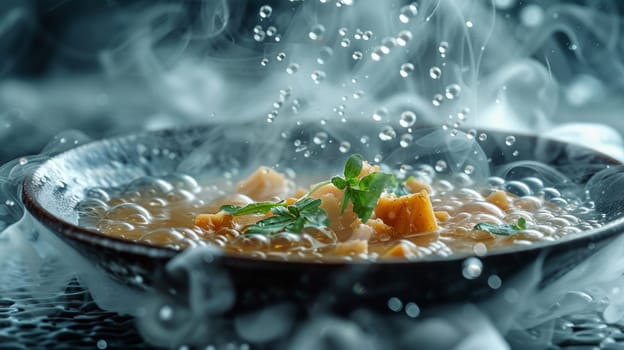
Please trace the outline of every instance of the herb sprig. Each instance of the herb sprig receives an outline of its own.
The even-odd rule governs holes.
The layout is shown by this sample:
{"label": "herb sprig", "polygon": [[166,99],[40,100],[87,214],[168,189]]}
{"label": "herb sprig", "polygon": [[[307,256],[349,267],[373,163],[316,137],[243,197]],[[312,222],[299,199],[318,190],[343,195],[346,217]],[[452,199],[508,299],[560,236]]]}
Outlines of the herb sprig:
{"label": "herb sprig", "polygon": [[341,216],[347,207],[350,201],[353,205],[353,210],[362,221],[364,223],[369,219],[377,204],[379,198],[385,189],[394,189],[398,187],[396,177],[392,174],[381,172],[373,172],[359,179],[358,177],[363,169],[363,161],[362,156],[358,154],[354,154],[349,157],[345,165],[343,173],[345,177],[336,176],[331,179],[331,183],[337,188],[344,191],[343,200],[341,208]]}
{"label": "herb sprig", "polygon": [[321,200],[306,197],[288,206],[285,202],[264,202],[251,204],[244,207],[229,205],[224,205],[220,209],[235,216],[255,214],[263,214],[269,211],[274,215],[248,226],[244,229],[245,233],[272,234],[285,231],[293,233],[301,233],[305,227],[324,227],[328,225],[327,214],[324,210],[320,208]]}
{"label": "herb sprig", "polygon": [[518,232],[526,229],[526,220],[522,217],[518,219],[517,224],[507,224],[497,225],[486,223],[479,223],[474,226],[473,230],[479,230],[488,232],[494,234],[498,235],[509,236],[517,233]]}

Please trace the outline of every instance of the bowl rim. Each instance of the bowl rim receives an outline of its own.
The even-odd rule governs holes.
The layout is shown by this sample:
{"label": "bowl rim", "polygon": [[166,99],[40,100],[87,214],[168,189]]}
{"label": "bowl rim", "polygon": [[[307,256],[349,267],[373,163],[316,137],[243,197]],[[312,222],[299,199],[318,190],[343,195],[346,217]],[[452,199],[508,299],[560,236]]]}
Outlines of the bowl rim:
{"label": "bowl rim", "polygon": [[[181,253],[186,249],[178,250],[167,247],[154,246],[143,242],[135,242],[108,235],[76,225],[56,216],[50,212],[36,199],[34,179],[38,173],[45,170],[47,165],[70,152],[84,152],[91,148],[95,148],[107,142],[128,140],[132,141],[142,137],[172,133],[177,133],[197,128],[197,125],[189,126],[168,128],[156,130],[135,132],[91,141],[52,156],[37,166],[22,182],[22,201],[27,211],[38,221],[51,230],[68,238],[102,248],[112,249],[117,253],[127,253],[139,255],[148,258],[172,258]],[[327,260],[323,261],[299,259],[290,260],[272,259],[260,259],[243,255],[225,253],[220,257],[232,262],[277,263],[292,266],[309,265],[335,267],[345,267],[361,265],[394,265],[417,264],[433,264],[463,261],[468,257],[477,257],[481,259],[498,256],[508,255],[525,254],[538,251],[544,251],[570,243],[575,244],[586,244],[624,233],[624,214],[600,227],[582,232],[565,236],[553,241],[546,241],[536,242],[530,245],[496,249],[483,255],[477,255],[473,253],[455,253],[447,257],[432,256],[416,260],[385,259],[374,261],[361,260],[347,261]],[[594,155],[615,166],[624,166],[624,162],[618,160],[597,150],[578,144],[555,139],[538,135],[514,132],[514,136],[524,138],[543,140],[560,144],[573,145],[578,148],[590,151]],[[484,132],[502,134],[503,130],[484,130]],[[213,124],[200,124],[200,126],[209,127]]]}

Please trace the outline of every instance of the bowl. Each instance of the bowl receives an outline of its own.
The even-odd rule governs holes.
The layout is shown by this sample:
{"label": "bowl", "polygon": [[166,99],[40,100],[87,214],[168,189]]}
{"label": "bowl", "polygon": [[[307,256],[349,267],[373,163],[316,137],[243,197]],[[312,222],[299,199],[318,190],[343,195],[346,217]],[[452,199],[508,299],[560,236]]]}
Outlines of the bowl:
{"label": "bowl", "polygon": [[[472,164],[475,178],[503,172],[507,178],[531,175],[540,169],[536,162],[548,164],[557,171],[544,174],[546,182],[565,175],[563,186],[584,186],[608,222],[602,228],[564,237],[558,240],[491,252],[479,258],[483,266],[480,274],[469,279],[462,274],[468,254],[417,261],[387,261],[372,263],[278,261],[223,255],[215,261],[216,266],[230,277],[236,294],[236,308],[245,308],[283,301],[304,303],[329,293],[331,302],[336,308],[348,310],[364,305],[385,308],[389,297],[396,297],[424,305],[483,299],[496,292],[488,283],[488,277],[494,275],[505,281],[511,280],[535,261],[541,261],[540,286],[546,286],[606,245],[624,231],[624,222],[621,214],[624,204],[613,191],[622,187],[621,164],[608,156],[581,146],[527,135],[515,135],[515,140],[510,147],[509,133],[487,131],[488,139],[476,139],[462,133],[452,136],[446,131],[424,127],[413,130],[411,145],[401,148],[398,138],[384,141],[377,137],[378,125],[363,122],[344,125],[326,130],[316,122],[286,129],[273,125],[226,124],[194,126],[133,134],[92,142],[54,156],[41,165],[24,183],[22,195],[25,206],[33,217],[115,280],[137,288],[169,290],[184,289],[183,277],[170,275],[164,266],[181,252],[172,249],[125,241],[79,227],[76,207],[89,188],[119,186],[145,176],[163,176],[177,171],[196,176],[219,176],[235,167],[244,175],[262,163],[293,169],[299,174],[327,171],[338,173],[350,153],[358,152],[370,159],[381,154],[388,165],[434,163],[444,159],[451,172]],[[310,141],[319,133],[327,133],[328,143],[320,145]],[[362,143],[362,136],[369,134],[368,142]]]}

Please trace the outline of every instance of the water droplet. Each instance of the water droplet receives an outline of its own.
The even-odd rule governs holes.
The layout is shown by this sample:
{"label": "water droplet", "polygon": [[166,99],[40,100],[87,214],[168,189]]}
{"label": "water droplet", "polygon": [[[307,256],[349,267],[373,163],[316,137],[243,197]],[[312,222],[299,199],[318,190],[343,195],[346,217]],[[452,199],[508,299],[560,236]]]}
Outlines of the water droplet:
{"label": "water droplet", "polygon": [[339,151],[342,153],[346,153],[350,150],[351,146],[351,145],[348,141],[344,141],[340,143],[339,147]]}
{"label": "water droplet", "polygon": [[418,11],[417,5],[416,3],[412,3],[410,4],[402,7],[400,11],[399,18],[401,22],[406,24],[410,22],[411,18],[412,18],[417,15]]}
{"label": "water droplet", "polygon": [[386,118],[388,113],[388,109],[384,107],[382,107],[378,109],[378,110],[374,112],[372,116],[373,120],[378,121],[380,121]]}
{"label": "water droplet", "polygon": [[360,139],[360,143],[364,144],[368,144],[370,140],[370,139],[367,135],[363,135]]}
{"label": "water droplet", "polygon": [[502,283],[502,281],[500,277],[496,275],[492,275],[488,277],[488,281],[487,282],[489,287],[493,289],[498,289],[501,287]]}
{"label": "water droplet", "polygon": [[260,42],[264,41],[265,37],[265,32],[263,31],[259,31],[261,32],[256,32],[253,37],[255,41]]}
{"label": "water droplet", "polygon": [[270,37],[274,36],[277,32],[277,28],[273,26],[269,26],[266,30],[266,35]]}
{"label": "water droplet", "polygon": [[465,23],[468,28],[472,28],[474,24],[473,23],[472,21],[468,20],[469,21],[465,21],[467,22]]}
{"label": "water droplet", "polygon": [[413,126],[417,119],[417,118],[416,114],[412,111],[407,110],[409,111],[405,111],[401,114],[399,123],[402,127],[407,128]]}
{"label": "water droplet", "polygon": [[397,46],[398,45],[402,47],[405,47],[407,44],[412,38],[412,34],[411,32],[407,30],[404,30],[400,32],[399,33],[396,39]]}
{"label": "water droplet", "polygon": [[510,136],[512,135],[505,137],[505,144],[508,146],[512,146],[516,141],[516,140],[515,136]]}
{"label": "water droplet", "polygon": [[158,314],[161,321],[168,321],[172,320],[174,315],[174,311],[172,307],[167,305],[163,305],[160,309]]}
{"label": "water droplet", "polygon": [[445,95],[447,99],[452,100],[459,97],[461,93],[461,87],[457,84],[452,84],[448,86],[447,86],[445,90]]}
{"label": "water droplet", "polygon": [[350,40],[347,38],[345,38],[341,40],[340,45],[345,48],[350,46]]}
{"label": "water droplet", "polygon": [[259,12],[260,17],[265,19],[270,17],[272,13],[272,7],[268,5],[264,5],[260,7]]}
{"label": "water droplet", "polygon": [[449,43],[445,41],[441,41],[438,47],[438,51],[441,55],[445,55],[447,52],[449,47]]}
{"label": "water droplet", "polygon": [[437,94],[433,96],[432,103],[436,107],[441,105],[444,99],[444,98],[441,94]]}
{"label": "water droplet", "polygon": [[486,141],[488,137],[486,133],[481,133],[478,138],[480,142],[481,141]]}
{"label": "water droplet", "polygon": [[464,173],[468,175],[471,175],[474,171],[475,169],[473,165],[466,165],[464,169]]}
{"label": "water droplet", "polygon": [[400,137],[400,141],[399,143],[402,148],[405,148],[409,146],[409,145],[413,140],[413,136],[410,134],[404,134]]}
{"label": "water droplet", "polygon": [[436,172],[442,172],[446,170],[448,166],[447,167],[447,163],[443,160],[439,160],[435,163],[434,168]]}
{"label": "water droplet", "polygon": [[262,58],[260,62],[261,65],[263,66],[267,66],[269,63],[269,59],[267,58]]}
{"label": "water droplet", "polygon": [[15,206],[15,202],[12,200],[7,199],[5,202],[5,205],[10,207]]}
{"label": "water droplet", "polygon": [[292,63],[287,67],[286,72],[289,74],[294,74],[298,71],[299,67],[300,66],[296,63]]}
{"label": "water droplet", "polygon": [[382,40],[380,48],[381,52],[385,55],[389,54],[392,49],[395,45],[396,43],[396,39],[391,37],[387,37]]}
{"label": "water droplet", "polygon": [[415,318],[419,316],[420,314],[420,309],[416,303],[411,302],[405,305],[405,312],[408,317]]}
{"label": "water droplet", "polygon": [[466,137],[468,140],[472,140],[475,139],[477,134],[477,130],[475,129],[471,129],[466,132]]}
{"label": "water droplet", "polygon": [[389,141],[395,138],[396,136],[396,132],[392,126],[388,125],[387,125],[383,127],[378,135],[379,139],[383,141]]}
{"label": "water droplet", "polygon": [[339,29],[338,32],[340,36],[345,36],[349,33],[348,32],[347,28],[342,27],[342,28]]}
{"label": "water droplet", "polygon": [[397,312],[401,311],[403,307],[403,303],[402,302],[399,298],[393,297],[392,297],[388,299],[387,305],[389,309],[395,312]]}
{"label": "water droplet", "polygon": [[322,71],[317,71],[319,70],[315,71],[311,74],[311,77],[315,84],[320,84],[325,78],[325,73]]}
{"label": "water droplet", "polygon": [[481,260],[475,257],[471,257],[464,260],[462,273],[465,278],[471,280],[477,278],[481,275],[483,267]]}
{"label": "water droplet", "polygon": [[328,138],[328,134],[324,132],[319,132],[315,134],[313,138],[313,143],[317,144],[318,145],[322,145],[326,143]]}
{"label": "water droplet", "polygon": [[103,350],[106,349],[108,345],[106,341],[102,339],[100,339],[96,342],[96,346],[99,350]]}
{"label": "water droplet", "polygon": [[457,118],[461,121],[462,121],[466,120],[471,111],[470,110],[471,109],[467,108],[468,107],[464,108],[457,114]]}
{"label": "water droplet", "polygon": [[340,0],[340,4],[344,5],[345,6],[349,6],[353,5],[353,0]]}
{"label": "water droplet", "polygon": [[322,65],[323,64],[331,58],[333,54],[333,50],[330,46],[326,46],[321,49],[318,59],[317,57],[317,63]]}
{"label": "water droplet", "polygon": [[358,28],[354,34],[353,36],[355,38],[353,39],[360,40],[362,39],[363,32]]}
{"label": "water droplet", "polygon": [[319,24],[314,25],[308,35],[310,39],[315,41],[320,40],[322,39],[325,29],[324,25]]}
{"label": "water droplet", "polygon": [[374,61],[379,61],[381,58],[383,54],[381,47],[376,47],[371,53],[371,59]]}
{"label": "water droplet", "polygon": [[369,30],[365,31],[362,35],[362,39],[366,41],[370,40],[372,37],[373,36],[373,32]]}
{"label": "water droplet", "polygon": [[439,79],[441,76],[442,72],[440,68],[436,66],[434,66],[430,68],[429,73],[431,78],[434,79]]}
{"label": "water droplet", "polygon": [[400,72],[401,77],[405,78],[409,76],[414,70],[415,68],[413,64],[408,62],[401,65],[399,74]]}
{"label": "water droplet", "polygon": [[276,58],[278,61],[282,61],[286,58],[286,54],[283,52],[281,52],[277,54]]}
{"label": "water droplet", "polygon": [[487,247],[484,243],[480,242],[477,243],[473,245],[473,252],[478,256],[484,256],[487,252]]}
{"label": "water droplet", "polygon": [[24,157],[20,157],[22,158],[19,158],[18,163],[21,166],[23,166],[27,164],[28,163],[28,159]]}
{"label": "water droplet", "polygon": [[362,52],[358,51],[354,51],[352,54],[353,61],[354,60],[361,60],[363,56]]}
{"label": "water droplet", "polygon": [[358,99],[362,97],[364,94],[365,93],[361,90],[358,90],[354,92],[352,96],[353,96],[354,99]]}

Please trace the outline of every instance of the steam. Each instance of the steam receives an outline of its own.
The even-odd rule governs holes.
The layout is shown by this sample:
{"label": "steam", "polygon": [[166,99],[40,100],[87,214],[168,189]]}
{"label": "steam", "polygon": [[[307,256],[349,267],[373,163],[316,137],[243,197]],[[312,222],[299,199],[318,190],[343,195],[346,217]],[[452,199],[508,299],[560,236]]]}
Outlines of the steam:
{"label": "steam", "polygon": [[[539,347],[550,343],[554,318],[586,310],[601,310],[604,320],[614,323],[624,317],[621,300],[624,242],[621,238],[544,290],[538,287],[543,256],[514,281],[502,281],[496,276],[487,276],[495,295],[487,301],[427,309],[405,300],[393,300],[392,316],[364,309],[338,316],[321,307],[302,319],[297,305],[285,303],[242,314],[229,315],[235,299],[229,277],[214,267],[220,255],[208,247],[186,251],[168,265],[169,276],[187,287],[186,294],[174,297],[165,291],[138,292],[114,282],[26,215],[18,197],[22,179],[44,160],[57,153],[106,134],[206,122],[266,120],[263,130],[241,131],[238,137],[277,139],[294,124],[309,122],[321,124],[343,154],[356,145],[342,144],[351,121],[370,120],[375,129],[361,139],[379,137],[401,144],[397,151],[379,157],[392,166],[409,156],[451,151],[440,158],[451,173],[465,172],[468,165],[475,179],[489,176],[487,158],[477,143],[491,129],[542,134],[600,149],[619,159],[624,159],[620,111],[624,109],[624,75],[621,4],[615,1],[586,1],[581,4],[538,2],[526,5],[514,0],[474,1],[450,0],[423,0],[413,4],[394,1],[297,1],[274,3],[270,12],[260,4],[225,1],[139,2],[129,5],[110,5],[68,24],[61,34],[45,34],[45,40],[56,48],[48,74],[32,79],[16,73],[38,28],[33,1],[3,1],[0,8],[0,73],[7,77],[0,82],[0,141],[7,149],[0,150],[0,157],[14,157],[10,146],[19,146],[23,152],[37,153],[42,140],[53,139],[40,155],[19,157],[0,168],[0,257],[20,255],[33,279],[41,278],[41,268],[53,260],[64,267],[55,272],[56,282],[28,290],[35,296],[43,290],[59,290],[77,273],[103,308],[137,316],[139,329],[149,342],[170,347],[213,344],[217,347],[259,345],[279,349],[370,349],[384,347],[408,349],[417,344],[430,349],[506,349],[510,344]],[[601,198],[597,205],[619,205],[615,194],[620,187],[619,168],[602,171],[586,188],[591,198]],[[532,162],[512,164],[502,175],[520,171],[559,184],[567,181],[561,175]],[[188,170],[208,164],[202,146],[213,150],[219,138],[233,135],[220,134],[206,141],[181,167]],[[424,138],[412,138],[410,129],[426,125],[438,129]],[[254,150],[257,159],[274,160],[269,142]],[[299,139],[300,153],[327,145]],[[532,327],[544,330],[544,337],[536,339],[525,330]],[[71,70],[77,61],[87,66],[86,72]],[[406,111],[416,116],[411,123],[402,119]],[[9,262],[2,262],[2,270],[13,268]],[[67,130],[75,127],[91,134]]]}

